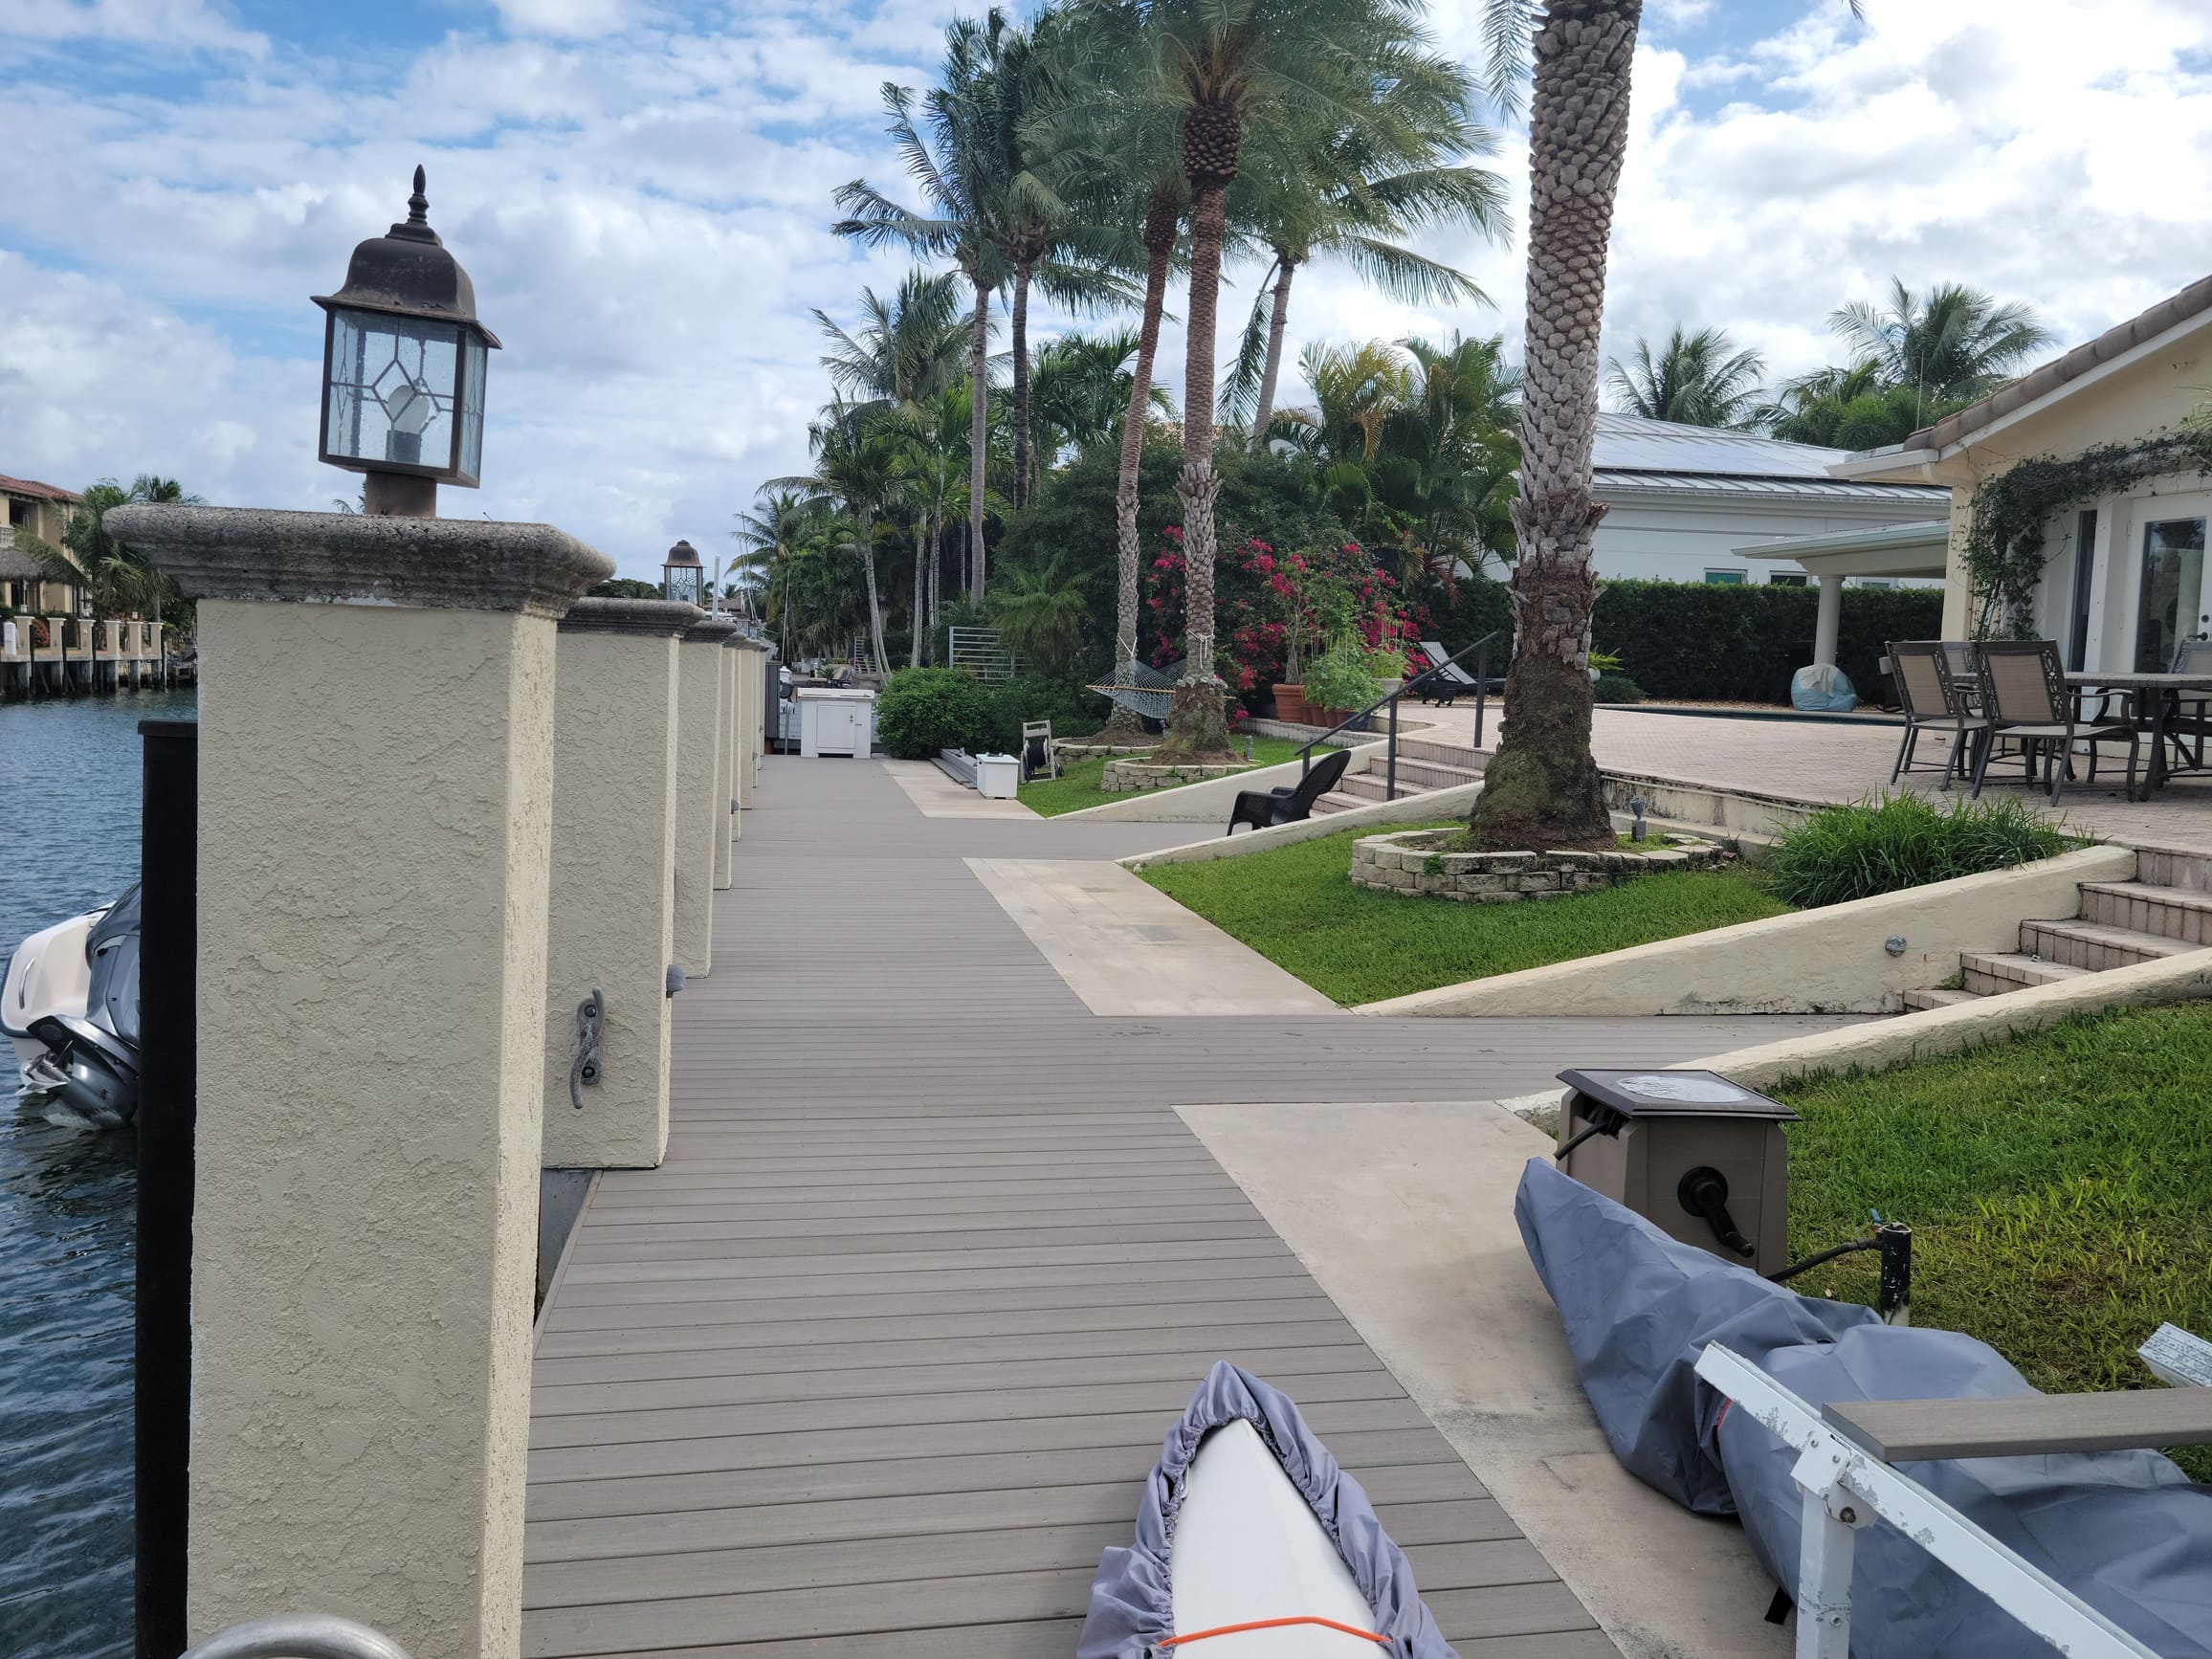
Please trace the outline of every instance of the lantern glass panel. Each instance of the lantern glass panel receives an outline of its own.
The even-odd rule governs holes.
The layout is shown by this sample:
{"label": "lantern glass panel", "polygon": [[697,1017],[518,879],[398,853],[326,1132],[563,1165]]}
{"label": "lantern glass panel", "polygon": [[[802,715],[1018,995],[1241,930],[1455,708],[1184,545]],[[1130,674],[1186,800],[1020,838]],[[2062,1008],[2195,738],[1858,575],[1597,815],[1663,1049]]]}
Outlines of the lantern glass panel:
{"label": "lantern glass panel", "polygon": [[485,386],[488,351],[483,340],[472,333],[463,340],[459,474],[462,480],[474,485],[480,476],[481,447]]}
{"label": "lantern glass panel", "polygon": [[704,571],[697,564],[666,564],[664,568],[664,596],[670,601],[698,605],[703,604]]}
{"label": "lantern glass panel", "polygon": [[368,469],[402,468],[447,474],[453,467],[455,409],[462,331],[457,324],[342,307],[334,309],[327,373],[327,454],[331,460],[364,462]]}

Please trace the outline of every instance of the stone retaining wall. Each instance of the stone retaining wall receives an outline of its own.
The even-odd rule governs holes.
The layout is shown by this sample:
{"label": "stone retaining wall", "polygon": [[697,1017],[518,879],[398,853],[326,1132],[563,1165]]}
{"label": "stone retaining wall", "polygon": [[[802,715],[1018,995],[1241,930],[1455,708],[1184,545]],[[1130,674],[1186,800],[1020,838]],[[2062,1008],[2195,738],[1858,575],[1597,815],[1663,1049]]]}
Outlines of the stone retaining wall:
{"label": "stone retaining wall", "polygon": [[1139,756],[1149,754],[1156,745],[1151,743],[1137,745],[1120,745],[1098,743],[1086,739],[1056,739],[1053,742],[1054,751],[1065,760],[1084,760],[1104,756]]}
{"label": "stone retaining wall", "polygon": [[1138,760],[1109,761],[1104,770],[1100,792],[1107,794],[1141,792],[1237,775],[1256,768],[1246,763],[1211,764],[1157,764]]}
{"label": "stone retaining wall", "polygon": [[1427,830],[1371,836],[1355,841],[1349,875],[1354,884],[1380,891],[1438,896],[1460,902],[1495,903],[1554,896],[1612,886],[1630,876],[1670,869],[1704,868],[1728,856],[1719,846],[1689,837],[1668,836],[1665,844],[1644,852],[1441,852],[1435,850],[1461,831]]}

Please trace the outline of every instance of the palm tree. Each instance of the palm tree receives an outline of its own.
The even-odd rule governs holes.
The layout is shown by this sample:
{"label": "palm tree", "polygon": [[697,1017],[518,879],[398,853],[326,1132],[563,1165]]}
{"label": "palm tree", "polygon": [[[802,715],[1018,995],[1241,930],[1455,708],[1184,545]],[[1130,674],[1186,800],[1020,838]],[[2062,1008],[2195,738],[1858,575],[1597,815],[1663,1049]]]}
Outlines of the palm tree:
{"label": "palm tree", "polygon": [[60,546],[46,542],[20,526],[13,531],[13,544],[39,564],[43,580],[82,588],[97,617],[137,616],[165,620],[182,602],[172,582],[157,566],[105,530],[102,520],[108,510],[121,504],[145,502],[200,504],[202,498],[186,492],[176,480],[142,473],[126,488],[113,478],[102,478],[87,489],[64,524]]}
{"label": "palm tree", "polygon": [[809,446],[816,461],[814,473],[770,480],[767,490],[798,490],[824,511],[842,511],[851,520],[850,550],[858,555],[864,574],[869,626],[876,671],[889,674],[874,544],[875,520],[903,506],[909,483],[898,431],[875,412],[834,399],[809,430]]}
{"label": "palm tree", "polygon": [[933,275],[918,270],[909,274],[888,300],[864,286],[861,297],[863,321],[855,337],[817,308],[812,314],[834,345],[821,360],[835,386],[846,394],[907,405],[929,401],[961,377],[967,332],[959,316],[954,276]]}
{"label": "palm tree", "polygon": [[1939,283],[1918,297],[1893,276],[1888,303],[1880,308],[1863,300],[1847,303],[1831,314],[1830,327],[1857,349],[1859,361],[1876,364],[1887,385],[1913,387],[1919,399],[1956,401],[1980,397],[2003,383],[2024,358],[2048,343],[2052,337],[2027,306],[2018,303],[2000,305],[1985,293],[1955,283]]}
{"label": "palm tree", "polygon": [[1361,122],[1286,148],[1264,148],[1241,174],[1234,210],[1272,258],[1259,285],[1237,361],[1220,398],[1224,419],[1249,418],[1254,446],[1265,443],[1276,398],[1293,280],[1299,267],[1323,254],[1340,256],[1383,292],[1412,302],[1488,300],[1464,274],[1403,246],[1404,236],[1430,226],[1464,225],[1495,238],[1509,229],[1498,175],[1452,158],[1491,152],[1495,139],[1471,117],[1471,85],[1460,67],[1446,59],[1423,56],[1382,85]]}
{"label": "palm tree", "polygon": [[1592,849],[1615,845],[1591,750],[1592,702],[1588,667],[1590,618],[1596,595],[1592,550],[1594,529],[1605,509],[1592,498],[1592,448],[1600,387],[1599,347],[1610,224],[1627,141],[1630,74],[1643,0],[1486,0],[1489,89],[1504,107],[1515,108],[1535,61],[1529,109],[1531,194],[1520,481],[1513,511],[1517,542],[1513,588],[1516,644],[1505,692],[1503,731],[1469,824],[1474,844],[1502,849]]}
{"label": "palm tree", "polygon": [[[1031,385],[1032,409],[1047,441],[1039,446],[1048,466],[1055,460],[1060,449],[1071,444],[1079,450],[1119,435],[1126,412],[1132,377],[1128,365],[1140,346],[1137,330],[1122,328],[1095,336],[1073,331],[1047,343],[1037,351]],[[1155,405],[1165,405],[1164,394],[1154,390]]]}
{"label": "palm tree", "polygon": [[1081,577],[1068,570],[1056,553],[1035,565],[1009,570],[1004,586],[993,596],[990,608],[991,621],[1008,647],[1050,674],[1061,673],[1079,649],[1088,608]]}
{"label": "palm tree", "polygon": [[1227,755],[1228,741],[1215,665],[1215,504],[1221,481],[1212,465],[1217,309],[1222,259],[1228,234],[1228,189],[1238,174],[1248,124],[1270,133],[1359,127],[1374,108],[1377,85],[1415,63],[1424,42],[1409,11],[1395,0],[1139,0],[1135,8],[1152,64],[1145,94],[1167,102],[1180,115],[1182,162],[1190,196],[1191,254],[1180,498],[1183,503],[1186,656],[1161,752],[1166,758]]}
{"label": "palm tree", "polygon": [[1754,423],[1764,359],[1754,349],[1737,350],[1724,330],[1708,326],[1691,334],[1679,322],[1655,353],[1649,341],[1638,338],[1629,363],[1608,359],[1608,385],[1626,411],[1650,419],[1696,426],[1742,430]]}
{"label": "palm tree", "polygon": [[731,534],[743,549],[734,565],[756,579],[763,594],[763,618],[778,629],[782,654],[790,657],[790,575],[803,548],[817,532],[823,516],[818,507],[797,489],[762,489],[752,511],[738,514],[739,525]]}
{"label": "palm tree", "polygon": [[1408,578],[1429,576],[1456,595],[1458,566],[1479,571],[1489,557],[1509,557],[1512,542],[1511,505],[1520,455],[1516,433],[1520,374],[1505,363],[1503,338],[1468,338],[1457,334],[1444,346],[1414,337],[1400,343],[1417,365],[1418,387],[1384,426],[1381,457],[1372,467],[1377,494],[1402,517]]}

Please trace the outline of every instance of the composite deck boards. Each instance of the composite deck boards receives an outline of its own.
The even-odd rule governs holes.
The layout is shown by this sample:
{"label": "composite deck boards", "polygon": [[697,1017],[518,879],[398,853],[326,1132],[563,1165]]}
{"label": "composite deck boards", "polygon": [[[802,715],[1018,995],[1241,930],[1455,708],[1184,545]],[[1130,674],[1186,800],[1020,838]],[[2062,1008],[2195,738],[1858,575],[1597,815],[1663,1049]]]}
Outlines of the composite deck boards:
{"label": "composite deck boards", "polygon": [[1599,1659],[1617,1650],[1173,1109],[1180,1104],[1495,1098],[1542,1087],[1561,1066],[1675,1062],[1815,1022],[1660,1022],[1094,1017],[962,861],[967,857],[1111,858],[1191,838],[1188,826],[927,819],[876,763],[770,761],[716,915],[715,965],[676,1001],[672,1139],[663,1168],[603,1175],[580,1221],[541,1323],[535,1363],[522,1648],[535,1659],[1053,1659],[1071,1653],[1099,1551],[1125,1538],[1162,1433],[1212,1360],[1231,1357],[1286,1389],[1370,1493],[1464,1659]]}

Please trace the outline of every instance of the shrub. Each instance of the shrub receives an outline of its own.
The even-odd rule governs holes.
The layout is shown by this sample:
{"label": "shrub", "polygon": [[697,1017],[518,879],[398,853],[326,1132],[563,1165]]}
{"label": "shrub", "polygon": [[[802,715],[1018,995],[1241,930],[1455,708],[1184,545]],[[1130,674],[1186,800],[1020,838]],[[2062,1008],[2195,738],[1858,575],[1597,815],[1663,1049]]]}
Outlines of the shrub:
{"label": "shrub", "polygon": [[1947,810],[1917,795],[1904,794],[1824,808],[1778,837],[1763,866],[1772,891],[1782,901],[1804,908],[1833,904],[2050,857],[2077,844],[2017,800],[1954,801]]}
{"label": "shrub", "polygon": [[1327,653],[1306,665],[1303,675],[1303,691],[1310,707],[1325,710],[1340,710],[1348,714],[1364,708],[1378,697],[1378,682],[1403,674],[1404,656],[1394,651],[1367,648],[1355,634],[1339,639]]}
{"label": "shrub", "polygon": [[[1812,587],[1710,585],[1626,580],[1604,583],[1593,611],[1593,645],[1618,659],[1620,670],[1652,697],[1787,703],[1791,675],[1810,661],[1819,593]],[[1870,697],[1877,683],[1876,661],[1890,639],[1933,639],[1940,632],[1941,590],[1851,588],[1843,593],[1837,661],[1863,697]]]}
{"label": "shrub", "polygon": [[1023,722],[1033,720],[1051,720],[1056,738],[1090,736],[1103,725],[1110,708],[1102,695],[1090,691],[1080,675],[1070,674],[1055,675],[1027,673],[999,683],[983,685],[984,729],[979,738],[989,750],[1016,753]]}
{"label": "shrub", "polygon": [[1603,704],[1637,703],[1646,700],[1646,694],[1635,681],[1618,674],[1602,672],[1593,686],[1594,701]]}
{"label": "shrub", "polygon": [[966,672],[946,668],[908,668],[896,671],[888,677],[876,700],[877,733],[887,752],[896,759],[928,760],[944,748],[976,749],[989,733],[989,712],[982,685]]}

